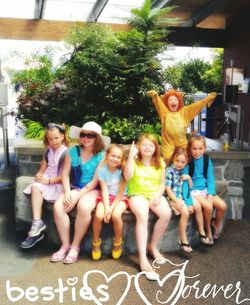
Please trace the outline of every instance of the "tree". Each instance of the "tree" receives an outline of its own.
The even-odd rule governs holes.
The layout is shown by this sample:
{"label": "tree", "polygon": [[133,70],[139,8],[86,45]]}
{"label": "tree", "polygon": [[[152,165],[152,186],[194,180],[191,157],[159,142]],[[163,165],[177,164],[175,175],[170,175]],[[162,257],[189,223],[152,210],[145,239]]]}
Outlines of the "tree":
{"label": "tree", "polygon": [[[132,10],[132,16],[129,20],[133,28],[127,32],[113,33],[108,27],[98,24],[89,24],[85,27],[77,26],[73,27],[67,42],[70,52],[62,66],[58,68],[57,78],[49,88],[34,95],[30,107],[26,103],[27,109],[19,108],[19,118],[35,119],[45,125],[52,119],[56,122],[79,125],[88,120],[95,120],[101,124],[105,124],[105,130],[110,136],[118,141],[130,142],[135,136],[135,132],[128,132],[128,128],[136,128],[138,132],[145,130],[154,130],[149,126],[156,125],[157,117],[150,98],[146,97],[146,91],[153,88],[159,91],[163,91],[162,84],[163,80],[161,63],[157,55],[168,47],[164,39],[168,33],[167,25],[171,21],[165,17],[172,8],[158,9],[151,9],[151,0],[146,0],[141,8]],[[120,126],[124,126],[124,131],[113,127],[113,122]],[[36,101],[36,108],[32,105]]]}
{"label": "tree", "polygon": [[210,69],[207,70],[202,77],[204,91],[207,92],[215,91],[216,92],[221,92],[222,87],[223,73],[223,59],[224,53],[223,49],[217,49],[219,48],[215,49],[214,50],[214,58]]}
{"label": "tree", "polygon": [[179,62],[172,66],[166,68],[164,72],[164,78],[165,82],[170,83],[175,89],[179,89],[178,88],[187,93],[194,93],[199,91],[206,92],[221,92],[222,81],[223,67],[223,49],[214,49],[214,56],[212,64],[200,59],[192,59],[185,62]]}

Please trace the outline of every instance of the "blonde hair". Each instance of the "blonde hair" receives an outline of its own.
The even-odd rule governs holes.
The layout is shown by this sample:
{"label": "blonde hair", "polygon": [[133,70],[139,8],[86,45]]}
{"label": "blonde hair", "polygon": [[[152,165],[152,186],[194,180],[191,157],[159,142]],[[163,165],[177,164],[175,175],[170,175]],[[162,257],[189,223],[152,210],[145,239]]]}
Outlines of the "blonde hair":
{"label": "blonde hair", "polygon": [[106,151],[105,162],[107,161],[107,156],[111,153],[112,149],[117,148],[121,150],[122,154],[122,156],[120,168],[123,170],[125,166],[125,152],[124,148],[122,144],[118,144],[112,143],[114,144],[110,144]]}
{"label": "blonde hair", "polygon": [[187,149],[179,147],[176,147],[172,155],[171,156],[170,161],[169,159],[168,165],[171,165],[174,161],[179,155],[184,155],[187,161],[188,164],[190,157],[189,159],[189,155]]}
{"label": "blonde hair", "polygon": [[51,123],[46,127],[45,132],[43,142],[46,147],[49,146],[48,138],[47,138],[49,130],[54,130],[54,129],[58,130],[60,134],[64,135],[64,138],[62,142],[64,145],[68,147],[69,145],[69,140],[68,138],[65,124],[60,125],[58,124]]}
{"label": "blonde hair", "polygon": [[198,134],[197,131],[194,130],[191,134],[189,140],[188,139],[187,150],[189,155],[191,158],[191,148],[193,143],[197,141],[198,141],[202,142],[205,148],[206,148],[206,142],[205,137]]}
{"label": "blonde hair", "polygon": [[160,147],[158,142],[156,136],[152,134],[144,134],[142,135],[141,135],[137,142],[138,150],[139,150],[138,157],[136,161],[137,163],[140,162],[141,164],[142,160],[142,157],[140,151],[140,146],[143,140],[146,139],[150,141],[154,144],[155,148],[155,151],[152,157],[152,159],[151,164],[158,169],[162,167]]}

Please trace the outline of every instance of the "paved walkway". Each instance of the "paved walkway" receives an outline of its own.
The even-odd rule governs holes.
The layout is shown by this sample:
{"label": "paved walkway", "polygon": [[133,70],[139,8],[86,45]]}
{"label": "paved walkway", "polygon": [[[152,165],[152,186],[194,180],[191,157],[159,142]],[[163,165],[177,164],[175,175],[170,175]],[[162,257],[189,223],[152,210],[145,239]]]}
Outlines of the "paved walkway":
{"label": "paved walkway", "polygon": [[[160,304],[197,305],[209,305],[213,304],[220,305],[239,304],[244,298],[249,298],[249,300],[240,304],[250,304],[250,228],[250,223],[245,221],[229,221],[226,226],[221,238],[213,248],[199,248],[195,250],[190,261],[180,257],[179,252],[166,254],[165,256],[175,264],[187,264],[186,269],[182,266],[172,266],[168,263],[161,266],[158,271],[163,282],[149,282],[142,276],[138,278],[137,286],[135,286],[136,279],[132,278],[130,287],[122,303],[118,301],[124,293],[132,275],[136,275],[138,271],[137,266],[138,260],[136,256],[124,257],[117,261],[107,257],[98,262],[94,262],[82,253],[79,260],[76,264],[66,266],[61,263],[53,264],[49,262],[50,254],[54,249],[49,247],[44,241],[34,249],[27,251],[21,251],[18,246],[21,236],[17,237],[14,232],[10,215],[0,216],[0,295],[1,305],[13,304],[14,298],[21,298],[14,304],[29,305],[28,298],[34,298],[34,293],[27,291],[28,287],[33,286],[38,289],[37,296],[38,300],[31,303],[40,305],[45,304],[60,304],[59,297],[63,303],[68,305],[75,304],[117,304],[134,305],[149,304],[156,305]],[[223,293],[222,289],[213,299],[211,294],[206,298],[197,299],[202,293],[202,289],[206,284],[217,285],[216,290],[227,287],[228,291]],[[83,278],[88,275],[88,284],[96,298],[95,301],[88,299],[89,291],[83,288]],[[184,284],[185,290],[179,297],[177,292],[181,292],[181,285],[170,302],[165,302],[177,285]],[[176,275],[168,279],[165,278],[174,270]],[[60,281],[66,291],[58,289]],[[197,281],[196,288],[189,288]],[[26,290],[26,294],[22,298],[22,292]],[[5,287],[8,283],[12,290]],[[52,288],[42,288],[50,285]],[[14,288],[18,286],[19,292]],[[117,273],[123,271],[123,275]],[[197,278],[186,278],[192,276]],[[48,297],[47,301],[42,299]],[[184,272],[177,271],[182,269]],[[9,290],[9,298],[7,293]]]}

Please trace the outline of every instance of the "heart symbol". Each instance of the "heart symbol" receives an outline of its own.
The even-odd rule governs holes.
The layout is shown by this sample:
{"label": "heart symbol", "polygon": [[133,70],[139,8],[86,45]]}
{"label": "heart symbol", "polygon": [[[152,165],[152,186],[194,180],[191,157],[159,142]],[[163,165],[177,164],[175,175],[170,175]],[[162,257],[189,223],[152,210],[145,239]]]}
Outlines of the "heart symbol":
{"label": "heart symbol", "polygon": [[[88,284],[88,278],[90,274],[92,274],[97,273],[102,275],[105,279],[106,283],[108,283],[112,281],[114,279],[120,276],[125,276],[127,279],[127,284],[125,289],[119,300],[116,304],[116,305],[120,305],[126,297],[131,285],[131,277],[127,272],[121,271],[114,274],[109,277],[103,272],[99,270],[91,270],[87,272],[86,272],[83,277],[83,287],[87,289],[87,290],[91,290],[91,289]],[[92,294],[91,296],[93,301],[98,305],[102,305],[102,304],[92,292]],[[97,289],[99,287],[98,285]]]}
{"label": "heart symbol", "polygon": [[[172,305],[176,304],[180,297],[181,297],[183,289],[185,285],[185,270],[188,263],[188,260],[184,263],[180,264],[175,264],[170,261],[166,259],[166,261],[175,266],[182,267],[179,269],[173,270],[173,271],[167,274],[161,279],[157,279],[157,281],[158,285],[162,288],[165,283],[169,280],[174,277],[178,277],[174,288],[171,294],[166,301],[164,301],[164,304],[168,304],[171,300],[171,305]],[[153,305],[153,304],[149,302],[149,301],[141,289],[139,280],[141,276],[146,274],[147,272],[144,271],[137,274],[136,275],[134,280],[134,284],[137,292],[140,297],[146,305]],[[163,302],[159,300],[159,296],[160,296],[164,295],[161,289],[159,289],[156,294],[156,300],[157,300],[159,304]]]}
{"label": "heart symbol", "polygon": [[78,277],[75,277],[67,279],[67,284],[71,286],[75,286],[73,285],[77,284],[78,280]]}

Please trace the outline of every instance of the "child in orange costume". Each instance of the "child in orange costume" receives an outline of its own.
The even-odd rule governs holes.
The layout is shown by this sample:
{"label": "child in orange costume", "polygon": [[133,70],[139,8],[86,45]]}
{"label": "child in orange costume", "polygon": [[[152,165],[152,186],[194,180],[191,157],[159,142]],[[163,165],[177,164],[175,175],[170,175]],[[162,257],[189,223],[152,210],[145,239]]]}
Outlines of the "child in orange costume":
{"label": "child in orange costume", "polygon": [[216,96],[216,93],[211,93],[206,97],[202,100],[195,102],[188,106],[184,106],[183,100],[183,96],[181,92],[175,90],[171,90],[167,91],[164,95],[160,97],[156,91],[152,90],[146,93],[151,97],[160,119],[162,128],[161,132],[162,138],[162,152],[165,162],[169,160],[176,147],[181,147],[186,148],[187,144],[186,132],[189,124],[202,109],[207,105],[210,107]]}

